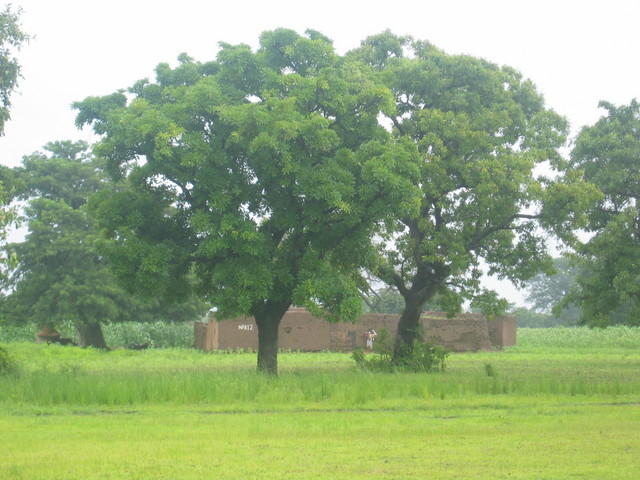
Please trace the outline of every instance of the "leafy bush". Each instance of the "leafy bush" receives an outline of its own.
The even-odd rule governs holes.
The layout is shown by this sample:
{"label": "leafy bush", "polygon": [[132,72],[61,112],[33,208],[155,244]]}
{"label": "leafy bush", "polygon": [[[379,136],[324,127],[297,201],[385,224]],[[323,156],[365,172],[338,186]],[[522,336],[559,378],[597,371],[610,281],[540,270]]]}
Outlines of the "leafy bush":
{"label": "leafy bush", "polygon": [[362,350],[355,351],[352,356],[357,365],[362,368],[373,371],[392,372],[399,371],[420,373],[421,372],[444,371],[446,359],[450,353],[444,347],[417,339],[412,350],[403,352],[394,360],[392,342],[386,330],[382,329],[377,338],[372,354],[368,355]]}
{"label": "leafy bush", "polygon": [[16,361],[12,358],[7,350],[0,346],[0,376],[8,375],[11,374],[16,373],[17,369],[17,365]]}
{"label": "leafy bush", "polygon": [[486,373],[488,377],[497,377],[497,371],[494,366],[490,363],[485,363],[484,370],[485,368],[485,373]]}

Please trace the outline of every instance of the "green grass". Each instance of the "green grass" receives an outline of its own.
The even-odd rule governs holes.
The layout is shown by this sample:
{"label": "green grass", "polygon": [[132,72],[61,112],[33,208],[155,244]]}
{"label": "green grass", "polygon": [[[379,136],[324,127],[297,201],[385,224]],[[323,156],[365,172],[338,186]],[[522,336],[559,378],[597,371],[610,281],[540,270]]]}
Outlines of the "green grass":
{"label": "green grass", "polygon": [[0,419],[0,439],[5,447],[0,466],[6,479],[91,479],[95,478],[164,479],[237,478],[268,479],[294,478],[307,479],[413,478],[488,479],[561,479],[565,478],[630,479],[637,478],[637,412],[625,406],[602,408],[591,405],[552,406],[515,408],[502,405],[469,408],[455,407],[398,411],[364,411],[280,412],[229,414],[169,409],[155,409],[135,412],[82,414],[58,416],[15,416]]}
{"label": "green grass", "polygon": [[640,329],[617,328],[603,331],[577,329],[519,330],[518,346],[503,351],[451,355],[444,373],[420,374],[374,374],[357,370],[347,353],[281,353],[279,378],[255,374],[255,353],[205,353],[187,349],[102,352],[90,349],[17,343],[3,344],[20,367],[17,374],[0,377],[0,479],[200,479],[204,478],[293,479],[427,478],[448,479],[636,479],[640,463]]}

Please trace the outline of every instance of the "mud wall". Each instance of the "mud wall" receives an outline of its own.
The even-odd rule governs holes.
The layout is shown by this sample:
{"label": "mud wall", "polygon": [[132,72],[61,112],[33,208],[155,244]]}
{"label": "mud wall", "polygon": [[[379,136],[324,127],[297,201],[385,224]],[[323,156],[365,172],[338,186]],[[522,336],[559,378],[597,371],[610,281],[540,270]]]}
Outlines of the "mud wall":
{"label": "mud wall", "polygon": [[[294,308],[289,310],[282,319],[279,329],[279,348],[284,349],[310,351],[330,350],[335,351],[350,351],[366,347],[365,332],[372,328],[378,332],[385,329],[393,340],[399,318],[399,315],[369,314],[361,316],[357,323],[331,323],[312,317],[308,311]],[[488,350],[516,344],[516,325],[514,316],[504,316],[488,322],[484,316],[477,314],[462,314],[453,318],[447,318],[446,314],[441,312],[427,312],[421,320],[426,339],[456,352]],[[196,323],[194,327],[194,346],[205,351],[246,349],[257,350],[258,346],[257,327],[253,318],[242,317],[237,319],[218,322],[212,317],[208,323]]]}

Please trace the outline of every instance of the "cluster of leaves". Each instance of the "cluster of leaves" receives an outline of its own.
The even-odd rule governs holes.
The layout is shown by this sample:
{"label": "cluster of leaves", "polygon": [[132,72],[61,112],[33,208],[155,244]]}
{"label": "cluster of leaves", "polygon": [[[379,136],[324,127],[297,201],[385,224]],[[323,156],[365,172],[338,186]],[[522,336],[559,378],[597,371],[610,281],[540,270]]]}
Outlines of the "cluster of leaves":
{"label": "cluster of leaves", "polygon": [[10,97],[17,86],[20,75],[20,65],[15,55],[16,51],[20,49],[31,38],[21,28],[19,21],[20,11],[13,11],[9,3],[0,14],[0,137],[3,133],[5,124],[10,118],[10,108],[11,104]]}

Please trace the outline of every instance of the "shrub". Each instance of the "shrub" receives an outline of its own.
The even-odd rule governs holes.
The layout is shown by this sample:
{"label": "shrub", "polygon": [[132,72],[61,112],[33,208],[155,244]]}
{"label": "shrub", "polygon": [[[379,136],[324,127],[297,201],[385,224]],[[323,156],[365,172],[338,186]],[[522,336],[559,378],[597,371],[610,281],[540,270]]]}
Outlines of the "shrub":
{"label": "shrub", "polygon": [[0,376],[3,376],[13,374],[17,372],[17,364],[15,360],[11,357],[7,350],[0,346]]}
{"label": "shrub", "polygon": [[484,365],[485,372],[488,377],[497,377],[497,371],[494,366],[490,363],[485,363],[485,367]]}
{"label": "shrub", "polygon": [[386,330],[382,329],[378,336],[371,355],[366,355],[363,350],[358,350],[353,353],[352,357],[358,366],[371,371],[394,372],[399,371],[420,373],[421,372],[444,371],[446,359],[450,353],[444,347],[417,339],[412,350],[403,351],[395,360],[393,356],[392,342]]}

